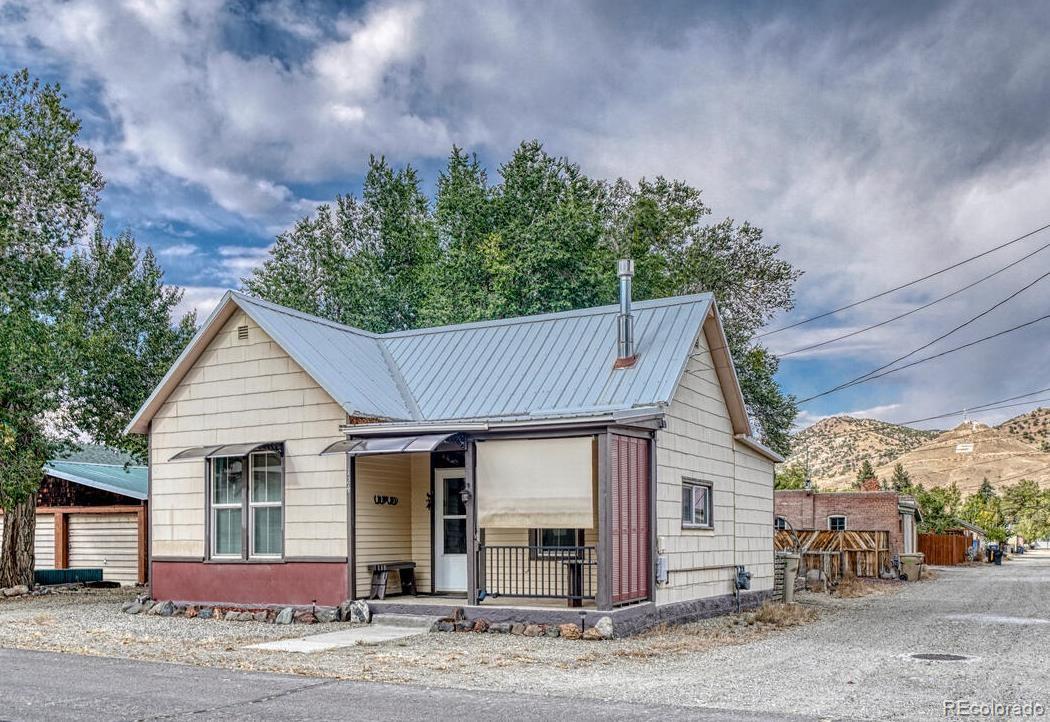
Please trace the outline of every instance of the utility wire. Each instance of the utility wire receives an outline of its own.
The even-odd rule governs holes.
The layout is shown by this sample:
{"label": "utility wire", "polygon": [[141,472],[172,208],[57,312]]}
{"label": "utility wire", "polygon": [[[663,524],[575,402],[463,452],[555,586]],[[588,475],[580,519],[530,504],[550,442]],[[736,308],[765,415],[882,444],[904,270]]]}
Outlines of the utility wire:
{"label": "utility wire", "polygon": [[776,355],[782,358],[818,348],[843,340],[850,338],[901,319],[940,303],[1002,273],[1050,247],[1050,242],[999,269],[945,295],[893,317],[876,323],[855,331],[820,342]]}
{"label": "utility wire", "polygon": [[[1050,318],[1050,313],[1027,322],[975,340],[939,353],[922,358],[907,364],[883,371],[877,374],[865,377],[852,385],[859,385],[882,377],[947,355],[1032,325]],[[808,397],[797,402],[799,405],[841,390],[841,386]]]}
{"label": "utility wire", "polygon": [[[917,419],[900,422],[894,422],[900,425],[905,425],[954,416],[971,411],[976,412],[990,410],[985,407],[988,407],[1009,402],[1050,391],[1050,387],[1046,387],[1035,391],[994,401],[976,405],[955,411]],[[1020,405],[1025,405],[1031,403],[1036,403],[1041,400],[1033,400],[1015,404],[1011,404],[1011,406]]]}
{"label": "utility wire", "polygon": [[907,288],[957,268],[1006,247],[1014,244],[1050,228],[1050,223],[1040,227],[1006,242],[946,267],[874,295],[808,318],[756,335],[755,338],[760,338],[782,332],[838,313]]}
{"label": "utility wire", "polygon": [[857,377],[842,383],[829,391],[836,391],[860,383],[865,379],[893,366],[899,362],[908,358],[919,352],[928,348],[981,318],[1007,303],[1032,287],[1050,275],[1050,271],[1048,271],[1023,287],[974,316],[934,339],[885,364]]}

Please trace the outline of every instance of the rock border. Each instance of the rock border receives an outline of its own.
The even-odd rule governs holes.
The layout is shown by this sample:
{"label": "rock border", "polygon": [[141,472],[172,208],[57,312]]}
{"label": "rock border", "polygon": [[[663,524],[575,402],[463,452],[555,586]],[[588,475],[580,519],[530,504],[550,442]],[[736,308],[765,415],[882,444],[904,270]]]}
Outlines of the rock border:
{"label": "rock border", "polygon": [[431,632],[507,634],[528,637],[539,637],[592,640],[606,640],[614,638],[614,625],[611,617],[605,616],[598,619],[595,625],[586,628],[581,624],[566,623],[558,624],[511,622],[491,622],[484,618],[465,619],[462,608],[457,608],[452,615],[441,618],[433,625]]}

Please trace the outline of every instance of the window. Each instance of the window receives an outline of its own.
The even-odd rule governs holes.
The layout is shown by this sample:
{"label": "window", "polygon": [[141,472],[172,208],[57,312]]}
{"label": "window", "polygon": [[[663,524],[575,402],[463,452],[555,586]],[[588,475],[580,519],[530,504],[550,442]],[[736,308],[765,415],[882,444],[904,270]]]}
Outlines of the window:
{"label": "window", "polygon": [[788,529],[787,520],[781,516],[777,516],[774,523],[775,529],[780,530],[784,530]]}
{"label": "window", "polygon": [[847,527],[847,517],[842,515],[828,516],[828,529],[834,531],[844,531]]}
{"label": "window", "polygon": [[212,557],[222,559],[265,558],[279,558],[283,552],[283,472],[281,455],[275,451],[258,451],[244,457],[217,458],[211,460],[211,493]]}
{"label": "window", "polygon": [[530,556],[534,559],[540,557],[569,557],[578,554],[576,547],[583,546],[584,542],[584,533],[582,529],[562,528],[551,528],[547,529],[536,529],[530,530],[530,545],[532,549]]}
{"label": "window", "polygon": [[689,480],[683,480],[682,491],[682,527],[687,528],[712,528],[713,524],[712,507],[712,488],[710,484]]}

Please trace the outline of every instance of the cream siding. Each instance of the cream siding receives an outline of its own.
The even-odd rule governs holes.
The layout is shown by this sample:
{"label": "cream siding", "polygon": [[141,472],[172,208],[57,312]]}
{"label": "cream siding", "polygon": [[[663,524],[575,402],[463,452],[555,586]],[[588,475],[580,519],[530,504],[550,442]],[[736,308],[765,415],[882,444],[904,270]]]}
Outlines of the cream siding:
{"label": "cream siding", "polygon": [[138,582],[138,536],[137,513],[121,514],[73,514],[69,516],[69,568],[102,568],[104,579],[132,585]]}
{"label": "cream siding", "polygon": [[[343,438],[338,426],[346,421],[344,412],[259,326],[240,310],[231,317],[155,415],[151,425],[152,547],[154,557],[205,557],[205,462],[198,460],[168,462],[173,455],[185,448],[212,444],[275,441],[285,441],[285,557],[346,557],[346,495],[345,456],[318,456],[327,445]],[[248,326],[248,340],[238,340],[237,328]]]}
{"label": "cream siding", "polygon": [[[367,565],[379,562],[412,561],[412,461],[409,455],[396,454],[358,457],[356,472],[356,551],[357,596],[367,597],[370,591],[371,575]],[[387,593],[398,593],[400,589],[396,574],[391,574]],[[397,497],[397,505],[375,503],[375,496]]]}
{"label": "cream siding", "polygon": [[[667,427],[656,434],[657,473],[657,531],[661,552],[668,556],[669,582],[656,588],[655,601],[661,604],[734,593],[735,564],[745,565],[753,574],[752,591],[772,589],[772,465],[734,440],[730,418],[705,337],[702,333],[666,413]],[[694,479],[712,484],[713,530],[682,529],[681,520],[682,478]]]}

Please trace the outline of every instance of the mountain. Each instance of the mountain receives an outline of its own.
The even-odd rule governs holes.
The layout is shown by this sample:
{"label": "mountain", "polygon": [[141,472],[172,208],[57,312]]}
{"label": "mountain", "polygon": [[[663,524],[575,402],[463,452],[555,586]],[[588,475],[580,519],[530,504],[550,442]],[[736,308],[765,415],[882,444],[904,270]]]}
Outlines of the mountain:
{"label": "mountain", "polygon": [[1021,440],[1019,435],[1004,429],[1010,422],[995,428],[975,422],[967,421],[929,441],[877,466],[875,472],[881,478],[890,478],[895,463],[901,463],[915,483],[921,483],[928,488],[956,483],[964,497],[977,491],[985,477],[995,488],[1016,483],[1023,478],[1035,480],[1042,486],[1050,486],[1050,454],[1039,450],[1035,445]]}
{"label": "mountain", "polygon": [[820,421],[796,434],[792,442],[792,452],[785,464],[799,463],[809,468],[811,478],[822,487],[848,487],[864,459],[868,459],[876,466],[888,463],[906,452],[921,446],[937,436],[940,431],[926,431],[872,419],[835,416]]}
{"label": "mountain", "polygon": [[1050,445],[1050,408],[1041,407],[1010,419],[999,425],[998,429],[1028,444],[1041,448],[1046,444]]}

